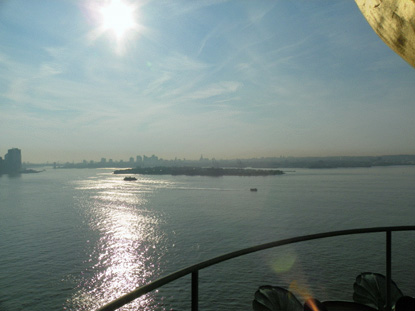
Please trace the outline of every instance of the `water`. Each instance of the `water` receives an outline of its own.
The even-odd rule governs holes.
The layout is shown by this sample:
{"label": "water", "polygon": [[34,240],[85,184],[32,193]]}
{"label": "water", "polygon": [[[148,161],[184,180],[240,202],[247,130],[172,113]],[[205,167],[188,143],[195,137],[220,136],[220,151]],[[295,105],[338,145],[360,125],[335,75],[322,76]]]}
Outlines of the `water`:
{"label": "water", "polygon": [[[192,264],[235,250],[279,239],[331,230],[394,225],[414,225],[415,213],[415,166],[399,167],[317,170],[297,170],[281,176],[255,177],[144,176],[133,182],[124,182],[121,175],[113,175],[111,170],[48,170],[38,174],[29,174],[18,177],[0,176],[0,311],[27,310],[93,310],[145,283]],[[200,310],[250,310],[254,292],[261,285],[269,284],[293,288],[300,300],[305,292],[319,299],[351,299],[353,281],[360,272],[369,271],[385,273],[384,234],[372,234],[364,236],[340,237],[291,245],[241,257],[200,271]],[[186,277],[147,295],[121,310],[136,310],[138,306],[143,310],[188,310],[190,306],[190,278]],[[406,295],[415,295],[413,279],[415,268],[414,231],[393,234],[393,278]],[[258,192],[249,192],[252,187],[258,188]]]}

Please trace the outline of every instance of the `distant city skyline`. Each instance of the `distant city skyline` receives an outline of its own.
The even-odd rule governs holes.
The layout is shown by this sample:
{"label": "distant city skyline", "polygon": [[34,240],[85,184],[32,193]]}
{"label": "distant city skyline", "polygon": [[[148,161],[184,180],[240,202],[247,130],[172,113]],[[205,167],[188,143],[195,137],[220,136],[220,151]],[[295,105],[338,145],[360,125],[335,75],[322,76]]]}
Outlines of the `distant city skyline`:
{"label": "distant city skyline", "polygon": [[[110,156],[104,156],[94,153],[89,157],[81,153],[79,157],[74,159],[73,158],[69,159],[64,157],[46,160],[41,159],[37,161],[29,160],[26,156],[25,150],[21,151],[21,149],[13,147],[7,149],[8,153],[11,150],[19,150],[21,162],[29,164],[48,164],[52,165],[54,163],[60,164],[71,163],[97,163],[101,162],[108,163],[112,162],[117,163],[121,162],[128,163],[133,163],[145,161],[152,159],[167,161],[179,160],[192,161],[197,161],[201,159],[208,160],[232,160],[243,159],[278,158],[312,158],[349,157],[371,157],[394,156],[415,156],[415,152],[401,153],[343,153],[329,153],[325,154],[321,153],[315,153],[285,154],[266,154],[239,155],[231,156],[233,155],[224,156],[208,155],[200,154],[194,157],[190,156],[160,156],[157,154],[151,152],[146,154],[131,153],[130,155]],[[3,152],[0,148],[0,154],[4,154],[6,150]],[[4,157],[0,157],[4,162]]]}
{"label": "distant city skyline", "polygon": [[42,1],[14,0],[0,3],[0,40],[4,43],[0,51],[0,108],[1,154],[14,145],[23,150],[22,160],[26,162],[79,162],[83,160],[99,161],[101,157],[126,160],[139,154],[155,154],[166,159],[182,158],[197,159],[202,155],[221,159],[290,156],[342,156],[415,154],[415,70],[384,44],[367,23],[354,1],[250,1],[246,0],[182,1],[79,0],[65,1],[46,0]]}
{"label": "distant city skyline", "polygon": [[161,158],[153,154],[151,156],[143,155],[130,156],[128,160],[107,158],[103,157],[98,161],[85,159],[79,162],[72,161],[60,162],[61,161],[35,163],[29,162],[22,162],[22,150],[15,148],[10,148],[5,155],[3,159],[0,155],[0,175],[5,174],[36,173],[41,172],[27,168],[42,165],[52,165],[54,169],[65,168],[128,168],[175,167],[197,167],[201,168],[212,167],[220,168],[233,167],[241,169],[247,168],[340,168],[403,165],[415,165],[415,154],[411,155],[393,155],[371,156],[348,156],[304,157],[264,157],[223,159],[214,157],[208,158],[202,155],[197,159],[176,158],[172,159]]}
{"label": "distant city skyline", "polygon": [[[145,166],[156,166],[161,164],[163,165],[169,162],[186,162],[190,163],[195,162],[202,162],[208,165],[220,161],[224,162],[231,161],[241,161],[280,159],[318,159],[337,159],[379,158],[398,159],[403,159],[411,165],[415,158],[415,153],[399,154],[351,154],[303,155],[298,156],[288,155],[281,155],[277,156],[272,155],[266,156],[238,157],[207,157],[202,154],[198,157],[160,157],[155,154],[141,154],[127,157],[113,158],[102,157],[98,158],[84,158],[81,160],[59,161],[61,160],[49,161],[41,161],[35,162],[22,160],[21,150],[17,148],[8,149],[8,154],[17,150],[20,163],[29,164],[44,164],[55,165],[78,164],[92,165],[107,164],[120,164],[131,165],[142,164]],[[0,157],[0,160],[5,160]]]}

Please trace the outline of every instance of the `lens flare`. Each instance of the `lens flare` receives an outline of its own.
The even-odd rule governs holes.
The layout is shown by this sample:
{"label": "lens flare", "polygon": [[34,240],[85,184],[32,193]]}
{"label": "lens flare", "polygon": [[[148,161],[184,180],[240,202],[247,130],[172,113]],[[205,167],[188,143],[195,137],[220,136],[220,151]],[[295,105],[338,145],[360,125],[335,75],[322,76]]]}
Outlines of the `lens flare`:
{"label": "lens flare", "polygon": [[271,265],[272,270],[277,273],[281,273],[290,271],[294,265],[296,261],[296,255],[292,253],[286,253],[274,259]]}
{"label": "lens flare", "polygon": [[308,301],[309,301],[308,304],[313,311],[318,311],[319,309],[316,305],[310,290],[309,291],[308,286],[302,285],[296,280],[294,280],[290,283],[289,290],[293,292],[294,292],[300,296],[301,296],[303,300]]}

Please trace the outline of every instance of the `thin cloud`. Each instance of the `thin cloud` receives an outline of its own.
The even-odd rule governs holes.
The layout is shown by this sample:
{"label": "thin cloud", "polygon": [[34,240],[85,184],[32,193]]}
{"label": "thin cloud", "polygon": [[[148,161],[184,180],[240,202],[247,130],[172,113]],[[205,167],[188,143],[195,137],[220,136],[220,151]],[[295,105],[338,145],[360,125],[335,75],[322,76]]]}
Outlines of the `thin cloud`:
{"label": "thin cloud", "polygon": [[199,57],[202,53],[208,41],[215,37],[219,36],[223,36],[224,30],[224,23],[221,23],[217,25],[210,31],[204,36],[200,42],[198,51],[197,52],[197,57]]}
{"label": "thin cloud", "polygon": [[205,63],[192,58],[186,55],[181,54],[177,53],[172,53],[162,60],[159,65],[161,70],[168,71],[180,72],[187,71],[199,71],[208,69],[210,66]]}
{"label": "thin cloud", "polygon": [[173,3],[170,1],[168,1],[169,7],[175,16],[176,15],[184,15],[191,14],[202,9],[204,9],[208,7],[219,5],[223,3],[229,2],[229,0],[200,0],[202,1],[182,2]]}
{"label": "thin cloud", "polygon": [[61,65],[56,63],[45,63],[40,66],[40,76],[51,76],[60,74],[64,72]]}
{"label": "thin cloud", "polygon": [[234,81],[225,81],[221,82],[210,85],[203,89],[197,91],[185,97],[188,100],[194,100],[205,99],[217,96],[225,95],[227,94],[234,93],[241,87],[241,83]]}
{"label": "thin cloud", "polygon": [[162,92],[164,91],[166,84],[168,84],[171,80],[172,82],[172,75],[167,72],[163,72],[162,75],[155,80],[150,82],[147,86],[145,90],[143,91],[143,95],[153,95],[151,94],[159,95],[161,91]]}

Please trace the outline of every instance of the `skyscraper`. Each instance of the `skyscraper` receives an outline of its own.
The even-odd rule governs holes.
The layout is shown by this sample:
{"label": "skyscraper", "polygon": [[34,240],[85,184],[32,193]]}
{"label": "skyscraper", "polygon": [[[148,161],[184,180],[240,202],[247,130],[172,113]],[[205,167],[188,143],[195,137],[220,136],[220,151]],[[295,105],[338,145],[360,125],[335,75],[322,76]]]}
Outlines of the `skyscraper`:
{"label": "skyscraper", "polygon": [[21,156],[21,150],[17,148],[13,148],[8,150],[8,152],[5,156],[4,161],[4,169],[6,173],[19,173],[21,170],[21,163],[22,165]]}

